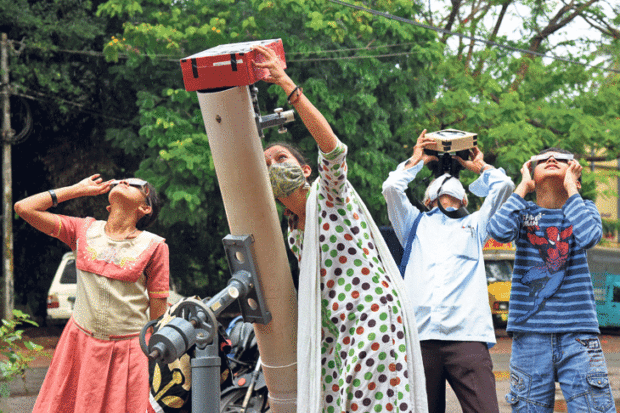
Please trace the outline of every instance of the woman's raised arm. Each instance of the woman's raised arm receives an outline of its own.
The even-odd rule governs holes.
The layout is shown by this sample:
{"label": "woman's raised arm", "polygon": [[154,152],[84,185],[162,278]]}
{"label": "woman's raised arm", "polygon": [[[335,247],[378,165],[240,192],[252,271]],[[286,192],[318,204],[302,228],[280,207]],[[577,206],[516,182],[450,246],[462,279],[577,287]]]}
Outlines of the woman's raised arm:
{"label": "woman's raised arm", "polygon": [[58,221],[55,214],[47,211],[51,207],[56,205],[60,202],[84,196],[91,196],[103,194],[109,191],[111,181],[102,182],[99,174],[95,174],[85,179],[74,185],[40,193],[33,195],[15,203],[14,209],[17,214],[35,228],[49,235],[51,235],[54,230],[57,226]]}
{"label": "woman's raised arm", "polygon": [[252,48],[258,51],[265,58],[265,62],[253,62],[257,67],[268,69],[271,75],[264,80],[270,83],[274,83],[281,87],[289,97],[289,101],[295,108],[306,127],[317,143],[322,152],[327,153],[331,152],[337,146],[337,139],[331,127],[325,118],[320,112],[307,98],[303,93],[302,89],[295,84],[285,72],[281,65],[278,57],[273,50],[263,46],[257,45]]}

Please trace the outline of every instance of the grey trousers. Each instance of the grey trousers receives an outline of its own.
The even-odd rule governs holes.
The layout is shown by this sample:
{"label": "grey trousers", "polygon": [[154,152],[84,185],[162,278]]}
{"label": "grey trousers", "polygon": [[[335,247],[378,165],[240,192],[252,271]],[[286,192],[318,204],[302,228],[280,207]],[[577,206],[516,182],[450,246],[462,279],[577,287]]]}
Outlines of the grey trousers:
{"label": "grey trousers", "polygon": [[495,379],[492,369],[492,361],[486,343],[476,342],[425,340],[420,342],[426,380],[426,386],[429,409],[429,413],[445,413],[446,405],[446,379],[455,392],[464,413],[499,413]]}

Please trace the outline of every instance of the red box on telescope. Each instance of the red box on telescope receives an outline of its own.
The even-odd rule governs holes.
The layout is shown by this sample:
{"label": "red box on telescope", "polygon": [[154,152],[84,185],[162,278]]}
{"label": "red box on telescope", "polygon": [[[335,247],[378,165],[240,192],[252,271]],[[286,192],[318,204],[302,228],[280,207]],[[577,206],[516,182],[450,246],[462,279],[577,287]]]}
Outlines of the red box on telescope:
{"label": "red box on telescope", "polygon": [[250,48],[255,45],[262,45],[275,51],[282,63],[282,68],[286,68],[285,56],[281,39],[267,40],[221,45],[204,51],[180,60],[186,90],[191,91],[248,85],[254,84],[270,75],[268,70],[255,67],[252,62],[260,62],[264,60],[263,56],[257,51],[251,51]]}

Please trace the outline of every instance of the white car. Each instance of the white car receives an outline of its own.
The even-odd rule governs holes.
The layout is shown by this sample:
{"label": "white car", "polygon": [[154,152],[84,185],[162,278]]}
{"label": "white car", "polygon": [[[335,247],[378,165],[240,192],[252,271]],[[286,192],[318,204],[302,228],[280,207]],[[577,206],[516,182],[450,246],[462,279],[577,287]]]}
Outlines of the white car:
{"label": "white car", "polygon": [[[49,323],[65,323],[70,317],[72,313],[75,300],[77,285],[76,286],[77,279],[75,261],[75,252],[68,252],[63,255],[62,259],[53,279],[52,283],[48,292],[47,305],[47,318]],[[172,280],[171,281],[170,295],[167,299],[170,306],[184,297],[177,293]]]}

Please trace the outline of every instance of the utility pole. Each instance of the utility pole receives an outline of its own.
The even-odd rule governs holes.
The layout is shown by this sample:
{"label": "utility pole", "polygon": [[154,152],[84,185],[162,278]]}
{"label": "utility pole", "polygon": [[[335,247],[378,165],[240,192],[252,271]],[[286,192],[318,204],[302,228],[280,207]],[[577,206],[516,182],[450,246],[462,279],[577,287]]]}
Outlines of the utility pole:
{"label": "utility pole", "polygon": [[14,279],[13,275],[14,265],[13,256],[12,203],[12,180],[11,147],[13,132],[10,121],[10,101],[8,53],[8,38],[6,33],[2,33],[1,38],[1,47],[2,99],[3,114],[2,131],[2,143],[3,147],[2,160],[3,204],[3,272],[2,317],[6,319],[11,319],[14,306]]}

